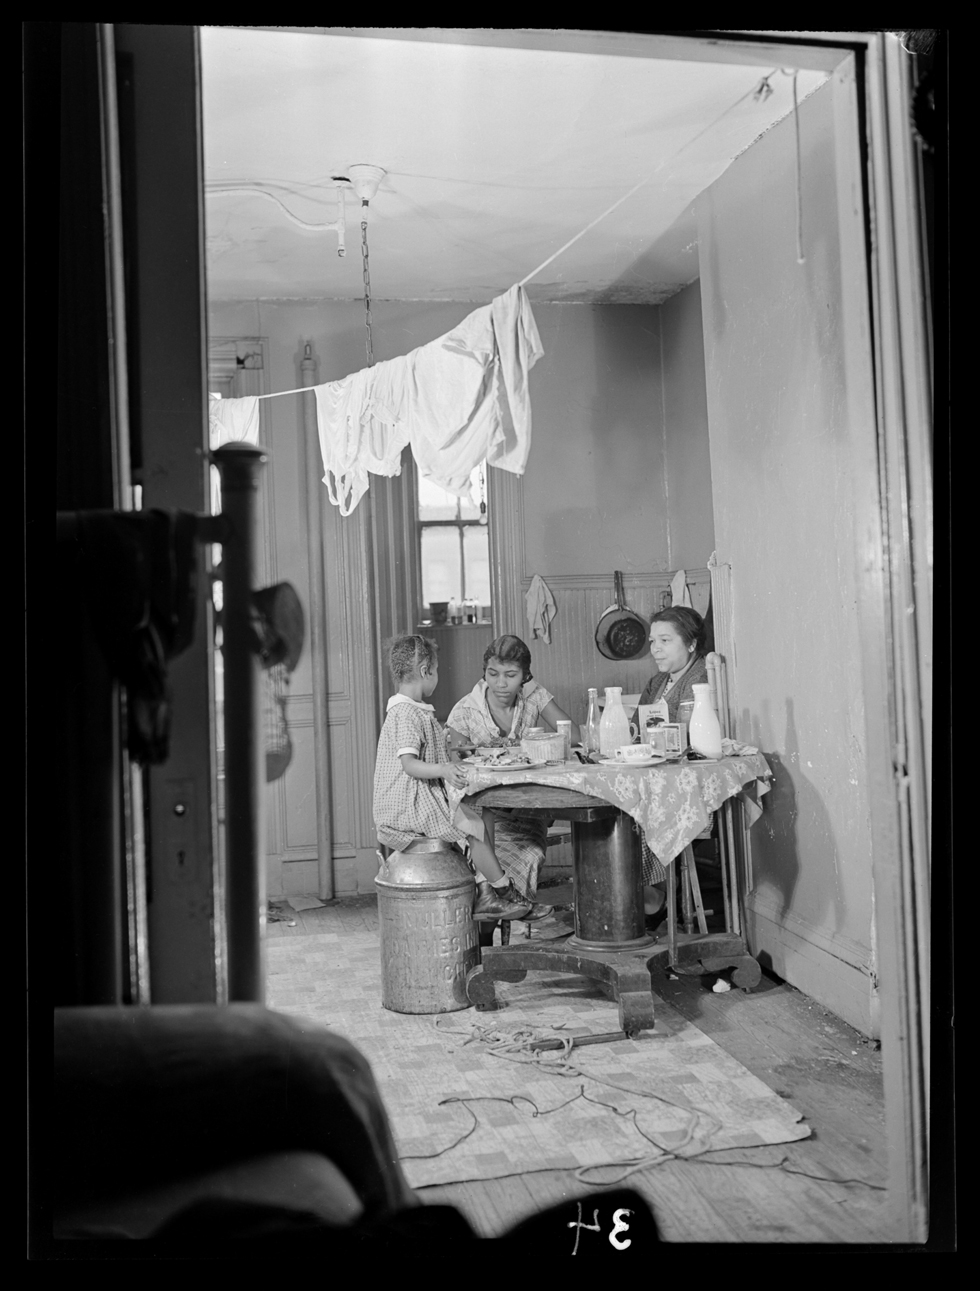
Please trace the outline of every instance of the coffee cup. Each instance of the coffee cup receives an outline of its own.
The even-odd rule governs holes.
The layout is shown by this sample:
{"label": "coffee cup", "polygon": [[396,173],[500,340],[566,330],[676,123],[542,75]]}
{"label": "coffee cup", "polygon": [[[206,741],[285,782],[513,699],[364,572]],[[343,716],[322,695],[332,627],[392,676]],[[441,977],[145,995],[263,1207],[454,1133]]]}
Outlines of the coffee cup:
{"label": "coffee cup", "polygon": [[618,760],[628,762],[646,760],[654,755],[654,748],[649,744],[633,744],[616,748],[615,755]]}

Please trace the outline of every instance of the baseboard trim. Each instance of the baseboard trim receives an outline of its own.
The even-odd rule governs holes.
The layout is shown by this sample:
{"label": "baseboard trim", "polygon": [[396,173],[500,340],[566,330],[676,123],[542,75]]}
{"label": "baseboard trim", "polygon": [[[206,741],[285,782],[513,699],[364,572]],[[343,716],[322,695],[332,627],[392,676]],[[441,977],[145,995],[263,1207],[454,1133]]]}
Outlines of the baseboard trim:
{"label": "baseboard trim", "polygon": [[867,966],[851,962],[821,942],[829,942],[826,938],[816,939],[811,928],[804,935],[790,927],[785,920],[775,921],[765,909],[749,901],[746,910],[746,939],[751,952],[776,974],[867,1036],[880,1039],[880,1028],[874,988]]}
{"label": "baseboard trim", "polygon": [[360,848],[355,855],[356,879],[356,890],[358,895],[367,894],[375,895],[377,891],[374,880],[378,873],[379,865],[377,850],[370,848]]}
{"label": "baseboard trim", "polygon": [[872,964],[872,952],[870,942],[870,929],[868,943],[864,944],[846,935],[828,932],[808,922],[792,910],[784,912],[770,894],[757,890],[748,894],[746,908],[779,927],[785,927],[791,934],[817,946],[825,954],[838,960],[866,975],[870,975]]}

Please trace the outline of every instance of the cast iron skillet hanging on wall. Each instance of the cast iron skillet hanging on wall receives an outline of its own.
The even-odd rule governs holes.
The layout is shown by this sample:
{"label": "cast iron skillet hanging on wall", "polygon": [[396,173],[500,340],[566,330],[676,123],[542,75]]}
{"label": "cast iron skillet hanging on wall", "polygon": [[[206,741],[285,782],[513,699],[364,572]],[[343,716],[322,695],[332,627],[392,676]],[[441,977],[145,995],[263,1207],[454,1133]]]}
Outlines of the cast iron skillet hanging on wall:
{"label": "cast iron skillet hanging on wall", "polygon": [[595,632],[596,646],[605,657],[614,660],[623,660],[633,658],[646,648],[649,626],[645,618],[625,606],[622,573],[616,570],[614,575],[617,603],[607,608],[601,616]]}

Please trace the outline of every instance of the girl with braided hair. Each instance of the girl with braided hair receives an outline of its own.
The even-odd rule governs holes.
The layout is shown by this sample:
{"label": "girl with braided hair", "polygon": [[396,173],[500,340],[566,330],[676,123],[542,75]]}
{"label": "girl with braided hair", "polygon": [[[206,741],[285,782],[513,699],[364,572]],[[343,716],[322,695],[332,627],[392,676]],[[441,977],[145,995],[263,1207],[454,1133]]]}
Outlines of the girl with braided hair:
{"label": "girl with braided hair", "polygon": [[467,845],[478,877],[478,894],[473,914],[476,919],[525,919],[531,911],[530,903],[520,899],[496,858],[493,845],[493,813],[478,813],[462,804],[452,813],[444,785],[446,781],[458,788],[466,787],[466,770],[450,757],[445,735],[428,700],[438,683],[437,643],[427,638],[416,635],[396,637],[388,647],[389,670],[398,692],[388,700],[386,717],[379,739],[374,782],[374,817],[380,843],[399,850],[421,836]]}

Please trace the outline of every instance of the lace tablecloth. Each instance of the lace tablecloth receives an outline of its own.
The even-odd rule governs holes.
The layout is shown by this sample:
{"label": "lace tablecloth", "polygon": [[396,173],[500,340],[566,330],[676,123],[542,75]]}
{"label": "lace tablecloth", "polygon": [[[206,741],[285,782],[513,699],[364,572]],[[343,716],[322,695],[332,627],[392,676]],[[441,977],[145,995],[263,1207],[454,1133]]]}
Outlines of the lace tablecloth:
{"label": "lace tablecloth", "polygon": [[711,761],[666,763],[646,768],[611,765],[594,766],[573,763],[500,772],[467,765],[468,783],[462,791],[446,785],[452,809],[464,798],[491,787],[536,784],[565,788],[604,800],[631,816],[642,830],[648,845],[662,863],[669,863],[708,826],[712,814],[726,799],[737,796],[742,801],[749,825],[762,814],[761,798],[769,791],[772,773],[762,753],[750,752]]}

